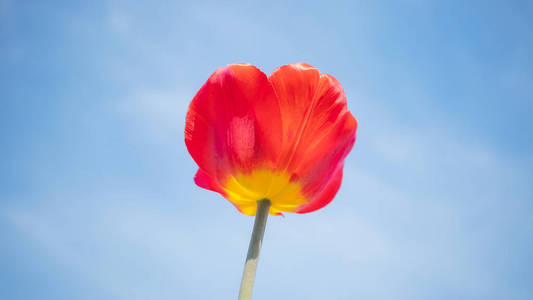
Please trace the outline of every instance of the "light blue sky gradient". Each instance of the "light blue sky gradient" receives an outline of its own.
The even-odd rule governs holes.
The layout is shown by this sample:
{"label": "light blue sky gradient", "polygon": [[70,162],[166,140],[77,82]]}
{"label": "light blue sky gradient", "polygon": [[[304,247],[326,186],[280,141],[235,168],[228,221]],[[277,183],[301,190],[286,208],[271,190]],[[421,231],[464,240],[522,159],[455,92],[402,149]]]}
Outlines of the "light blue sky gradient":
{"label": "light blue sky gradient", "polygon": [[184,116],[189,102],[214,69],[235,62],[249,62],[269,73],[282,64],[304,61],[338,78],[347,92],[349,107],[359,121],[358,140],[346,163],[343,186],[333,203],[317,213],[270,218],[258,272],[254,299],[533,299],[533,220],[532,216],[533,148],[533,7],[529,1],[417,1],[313,3],[306,1],[224,2],[90,1],[0,1],[0,240],[0,299],[236,299],[253,219],[240,214],[220,195],[197,188],[191,180],[197,168],[186,151],[183,139]]}

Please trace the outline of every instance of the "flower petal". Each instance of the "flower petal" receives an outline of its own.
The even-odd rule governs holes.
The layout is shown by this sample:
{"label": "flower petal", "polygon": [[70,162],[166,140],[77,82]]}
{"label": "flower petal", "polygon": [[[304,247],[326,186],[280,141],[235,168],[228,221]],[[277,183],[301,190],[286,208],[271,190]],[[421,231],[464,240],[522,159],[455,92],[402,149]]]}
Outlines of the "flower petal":
{"label": "flower petal", "polygon": [[300,213],[307,213],[315,211],[325,206],[331,202],[338,191],[341,185],[343,174],[343,169],[342,164],[328,182],[324,189],[310,202],[302,206],[295,212]]}
{"label": "flower petal", "polygon": [[[298,63],[281,67],[274,71],[269,77],[278,98],[283,121],[283,154],[277,169],[285,170],[292,175],[292,180],[299,182],[303,188],[302,193],[312,202],[329,204],[339,187],[333,188],[342,168],[344,159],[353,146],[355,139],[357,124],[356,120],[348,110],[345,94],[339,82],[329,74],[320,74],[317,69],[306,64]],[[302,206],[300,211],[307,212]],[[330,192],[324,194],[326,190]]]}
{"label": "flower petal", "polygon": [[281,118],[278,103],[272,87],[265,74],[255,67],[249,64],[232,64],[214,72],[192,100],[186,117],[185,136],[185,142],[189,152],[200,168],[196,181],[199,186],[217,191],[226,197],[221,188],[228,177],[243,173],[249,173],[253,170],[260,168],[272,169],[278,160],[281,150],[279,146],[282,140]]}
{"label": "flower petal", "polygon": [[225,194],[224,190],[219,184],[219,183],[209,176],[206,172],[199,168],[194,178],[194,181],[199,187],[219,193],[223,195]]}

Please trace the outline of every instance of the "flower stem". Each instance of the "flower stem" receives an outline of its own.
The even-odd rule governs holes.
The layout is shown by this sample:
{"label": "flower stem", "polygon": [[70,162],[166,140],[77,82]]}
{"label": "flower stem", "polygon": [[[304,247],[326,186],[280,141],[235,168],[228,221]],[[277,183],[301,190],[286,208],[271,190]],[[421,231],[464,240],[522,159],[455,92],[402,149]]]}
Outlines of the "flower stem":
{"label": "flower stem", "polygon": [[238,300],[249,300],[251,299],[254,282],[257,266],[258,259],[261,247],[271,203],[270,199],[262,199],[257,201],[257,211],[247,255],[242,278]]}

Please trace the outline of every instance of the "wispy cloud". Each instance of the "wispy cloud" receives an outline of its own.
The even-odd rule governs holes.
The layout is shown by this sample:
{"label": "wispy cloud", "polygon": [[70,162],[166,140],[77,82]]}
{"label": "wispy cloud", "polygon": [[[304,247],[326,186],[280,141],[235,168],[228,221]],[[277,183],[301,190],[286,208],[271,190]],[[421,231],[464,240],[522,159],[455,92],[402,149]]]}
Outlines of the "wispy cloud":
{"label": "wispy cloud", "polygon": [[[15,115],[19,118],[5,126],[20,141],[32,141],[22,153],[11,140],[17,160],[9,161],[18,174],[5,174],[5,181],[16,183],[3,188],[0,218],[5,226],[0,230],[28,243],[35,260],[60,266],[42,273],[60,283],[69,276],[114,299],[234,299],[253,219],[240,215],[223,197],[195,187],[191,180],[196,168],[183,145],[183,126],[188,103],[213,69],[237,61],[250,61],[268,72],[285,63],[304,60],[339,78],[346,89],[350,108],[359,121],[358,142],[346,162],[344,184],[333,203],[317,213],[270,218],[258,274],[256,299],[530,299],[530,251],[532,238],[530,157],[514,153],[525,150],[530,125],[509,116],[528,115],[531,75],[527,68],[531,44],[526,36],[529,19],[521,17],[517,26],[512,5],[506,9],[493,6],[483,9],[467,4],[459,11],[453,2],[382,7],[377,3],[280,3],[246,4],[194,3],[190,4],[126,3],[63,6],[60,18],[46,10],[26,10],[11,0],[0,3],[2,29],[18,36],[2,43],[3,57],[14,58],[17,72],[3,74],[19,86],[5,88],[19,98],[5,106],[5,122]],[[12,271],[28,258],[26,252],[4,245]],[[36,68],[44,44],[47,64]],[[36,270],[19,268],[22,275],[42,276]],[[7,299],[20,291],[7,286]],[[497,132],[521,137],[522,144]],[[42,299],[53,297],[43,292]]]}

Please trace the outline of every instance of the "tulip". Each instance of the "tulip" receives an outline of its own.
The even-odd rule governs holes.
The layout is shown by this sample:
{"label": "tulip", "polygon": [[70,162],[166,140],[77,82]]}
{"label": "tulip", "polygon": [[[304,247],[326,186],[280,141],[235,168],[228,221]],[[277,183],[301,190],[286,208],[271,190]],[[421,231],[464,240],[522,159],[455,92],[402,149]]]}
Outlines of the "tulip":
{"label": "tulip", "polygon": [[340,83],[332,75],[321,73],[312,66],[302,63],[295,63],[278,68],[268,77],[257,68],[249,64],[232,64],[216,70],[193,98],[186,117],[185,138],[187,149],[199,168],[193,181],[199,186],[218,193],[228,200],[243,214],[256,217],[241,287],[240,299],[250,299],[257,261],[268,214],[279,215],[283,213],[308,213],[322,208],[331,202],[341,185],[344,159],[353,147],[356,137],[357,121],[347,108],[346,96]]}

